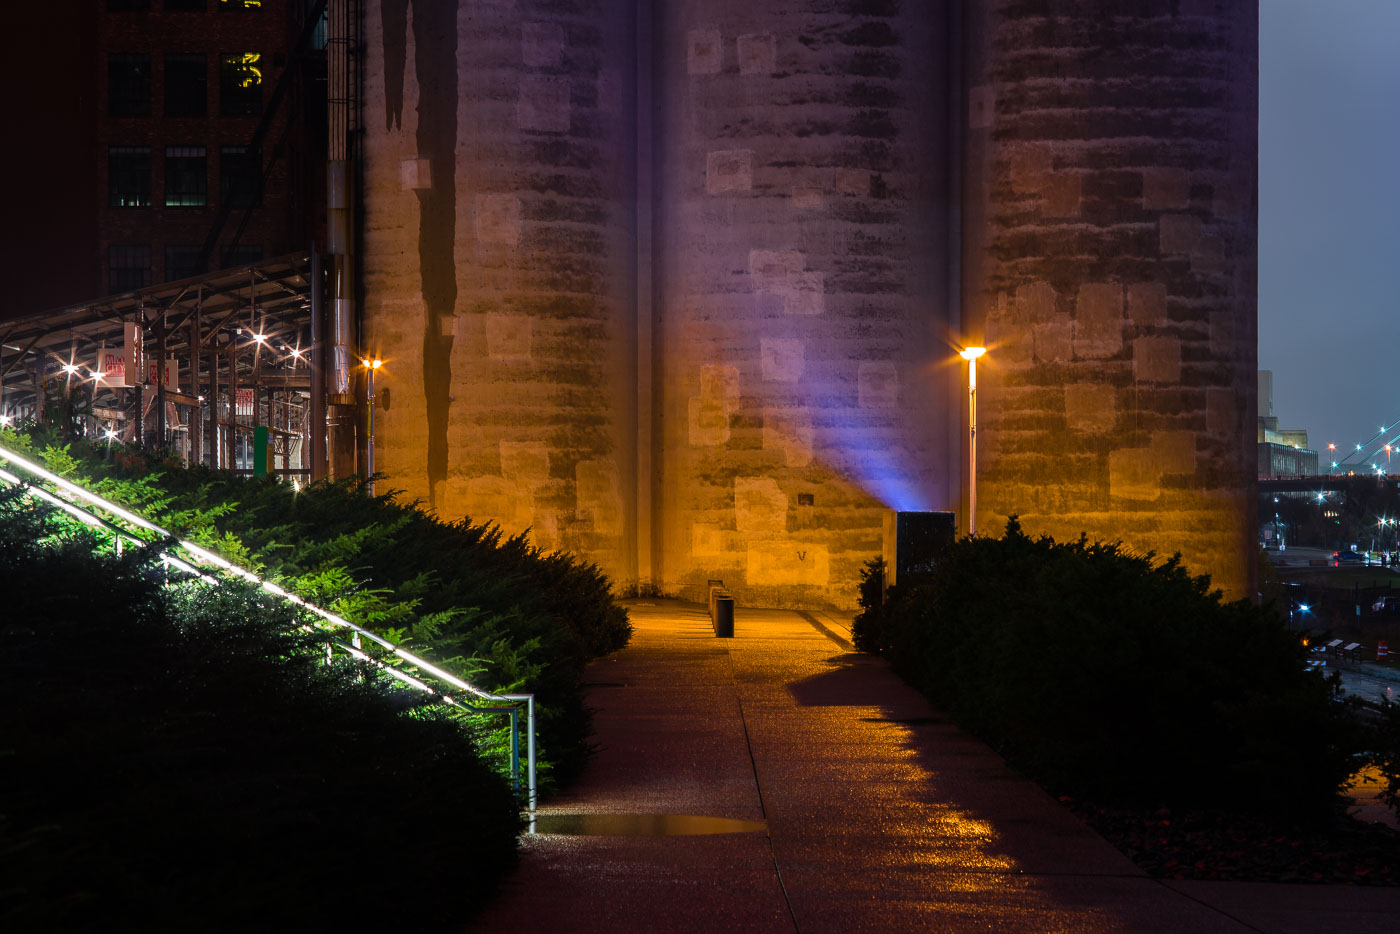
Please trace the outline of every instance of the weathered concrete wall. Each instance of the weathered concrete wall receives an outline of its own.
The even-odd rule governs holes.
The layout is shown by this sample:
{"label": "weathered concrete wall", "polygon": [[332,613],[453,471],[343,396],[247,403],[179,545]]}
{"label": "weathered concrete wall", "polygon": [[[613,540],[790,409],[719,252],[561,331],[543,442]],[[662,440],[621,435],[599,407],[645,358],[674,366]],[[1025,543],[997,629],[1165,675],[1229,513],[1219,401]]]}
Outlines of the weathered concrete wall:
{"label": "weathered concrete wall", "polygon": [[709,577],[722,577],[745,604],[852,605],[861,564],[880,551],[883,509],[958,509],[966,486],[963,342],[991,347],[979,368],[979,528],[992,532],[1013,511],[1034,531],[1123,539],[1135,548],[1182,552],[1236,596],[1252,590],[1257,40],[1254,4],[1175,0],[920,3],[870,0],[367,0],[364,274],[365,347],[384,356],[377,464],[394,485],[451,517],[486,518],[597,562],[618,582],[698,597]]}
{"label": "weathered concrete wall", "polygon": [[391,395],[377,413],[377,465],[393,486],[429,504],[443,517],[496,521],[510,534],[529,529],[540,547],[571,549],[595,561],[624,588],[636,580],[634,525],[634,238],[631,188],[633,135],[631,95],[635,28],[630,0],[368,0],[366,12],[364,287],[365,346],[387,360],[376,382]]}
{"label": "weathered concrete wall", "polygon": [[1118,3],[1001,0],[994,4],[969,4],[968,162],[965,291],[970,331],[983,322],[990,351],[979,371],[979,527],[995,532],[1009,513],[1018,513],[1029,530],[1121,540],[1136,549],[1184,553],[1192,569],[1210,572],[1231,597],[1252,594],[1254,513],[1252,445],[1256,358],[1257,4],[1159,0]]}
{"label": "weathered concrete wall", "polygon": [[948,364],[947,163],[944,5],[877,2],[710,0],[657,4],[656,88],[663,115],[656,135],[659,431],[657,520],[662,590],[696,596],[710,577],[722,578],[744,604],[854,604],[860,566],[881,550],[882,508],[954,508],[958,492],[957,452],[947,444],[956,371]]}

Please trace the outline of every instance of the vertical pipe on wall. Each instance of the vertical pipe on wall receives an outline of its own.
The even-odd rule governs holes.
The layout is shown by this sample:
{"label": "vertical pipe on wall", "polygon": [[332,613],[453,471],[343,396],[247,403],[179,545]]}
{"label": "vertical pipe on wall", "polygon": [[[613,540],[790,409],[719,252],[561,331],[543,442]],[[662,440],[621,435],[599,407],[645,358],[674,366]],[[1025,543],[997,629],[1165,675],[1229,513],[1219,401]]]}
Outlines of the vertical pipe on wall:
{"label": "vertical pipe on wall", "polygon": [[310,460],[308,465],[312,482],[326,477],[326,440],[327,424],[325,354],[325,282],[322,255],[314,249],[311,254],[311,338],[308,427]]}
{"label": "vertical pipe on wall", "polygon": [[331,0],[328,6],[328,90],[327,245],[330,298],[330,359],[328,363],[327,401],[331,408],[328,419],[330,475],[343,478],[355,472],[354,362],[356,357],[355,303],[352,238],[351,164],[349,131],[353,101],[350,74],[351,0]]}

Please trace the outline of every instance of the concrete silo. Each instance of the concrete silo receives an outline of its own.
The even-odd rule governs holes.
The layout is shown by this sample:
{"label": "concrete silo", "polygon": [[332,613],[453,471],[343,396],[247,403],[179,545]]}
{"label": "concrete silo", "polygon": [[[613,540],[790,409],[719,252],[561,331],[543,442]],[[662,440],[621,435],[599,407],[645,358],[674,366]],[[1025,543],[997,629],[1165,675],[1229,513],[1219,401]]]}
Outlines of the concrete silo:
{"label": "concrete silo", "polygon": [[990,350],[980,371],[980,524],[995,530],[1007,514],[1018,513],[1029,531],[1112,540],[1167,555],[1180,550],[1193,571],[1207,571],[1234,598],[1253,594],[1257,203],[1257,5],[1200,0],[1121,2],[1005,2],[966,5],[968,100],[964,289],[968,330],[983,330]]}
{"label": "concrete silo", "polygon": [[372,0],[365,4],[364,345],[386,360],[375,385],[390,392],[376,412],[377,468],[389,476],[389,485],[429,504],[443,517],[496,521],[510,534],[530,529],[539,546],[577,551],[598,563],[622,585],[635,581],[634,440],[635,422],[633,124],[634,13],[629,0],[567,3],[475,0]]}

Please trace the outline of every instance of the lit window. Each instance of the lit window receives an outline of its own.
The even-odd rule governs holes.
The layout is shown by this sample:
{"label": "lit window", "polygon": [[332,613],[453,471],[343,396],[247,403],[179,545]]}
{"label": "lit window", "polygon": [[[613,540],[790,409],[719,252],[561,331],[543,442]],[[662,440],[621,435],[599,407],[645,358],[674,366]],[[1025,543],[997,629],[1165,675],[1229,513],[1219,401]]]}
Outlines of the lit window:
{"label": "lit window", "polygon": [[165,149],[165,196],[164,203],[166,207],[201,207],[207,205],[207,166],[206,149],[202,146],[172,146]]}
{"label": "lit window", "polygon": [[110,116],[144,116],[150,114],[150,90],[151,84],[150,55],[142,53],[113,53],[108,55],[108,108]]}
{"label": "lit window", "polygon": [[246,146],[225,146],[220,148],[220,197],[236,207],[258,206],[261,202],[261,165],[257,150],[250,152]]}
{"label": "lit window", "polygon": [[123,244],[111,244],[109,248],[109,291],[113,293],[142,288],[151,284],[151,250],[149,245]]}
{"label": "lit window", "polygon": [[109,188],[109,207],[146,207],[151,205],[151,154],[149,146],[114,146],[109,148],[108,180]]}
{"label": "lit window", "polygon": [[260,53],[247,52],[220,55],[221,114],[230,116],[255,115],[261,111],[263,73]]}
{"label": "lit window", "polygon": [[207,71],[206,56],[201,53],[170,53],[165,56],[164,90],[166,116],[205,116],[207,107]]}

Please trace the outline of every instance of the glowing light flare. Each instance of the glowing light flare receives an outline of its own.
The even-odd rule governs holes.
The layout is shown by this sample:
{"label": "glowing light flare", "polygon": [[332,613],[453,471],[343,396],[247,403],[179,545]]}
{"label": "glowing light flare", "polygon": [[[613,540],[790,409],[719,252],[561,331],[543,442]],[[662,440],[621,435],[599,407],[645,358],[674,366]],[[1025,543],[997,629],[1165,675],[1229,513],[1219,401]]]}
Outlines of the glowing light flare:
{"label": "glowing light flare", "polygon": [[977,346],[971,346],[965,348],[959,352],[959,356],[963,359],[969,361],[975,360],[986,354],[987,350],[985,347]]}

